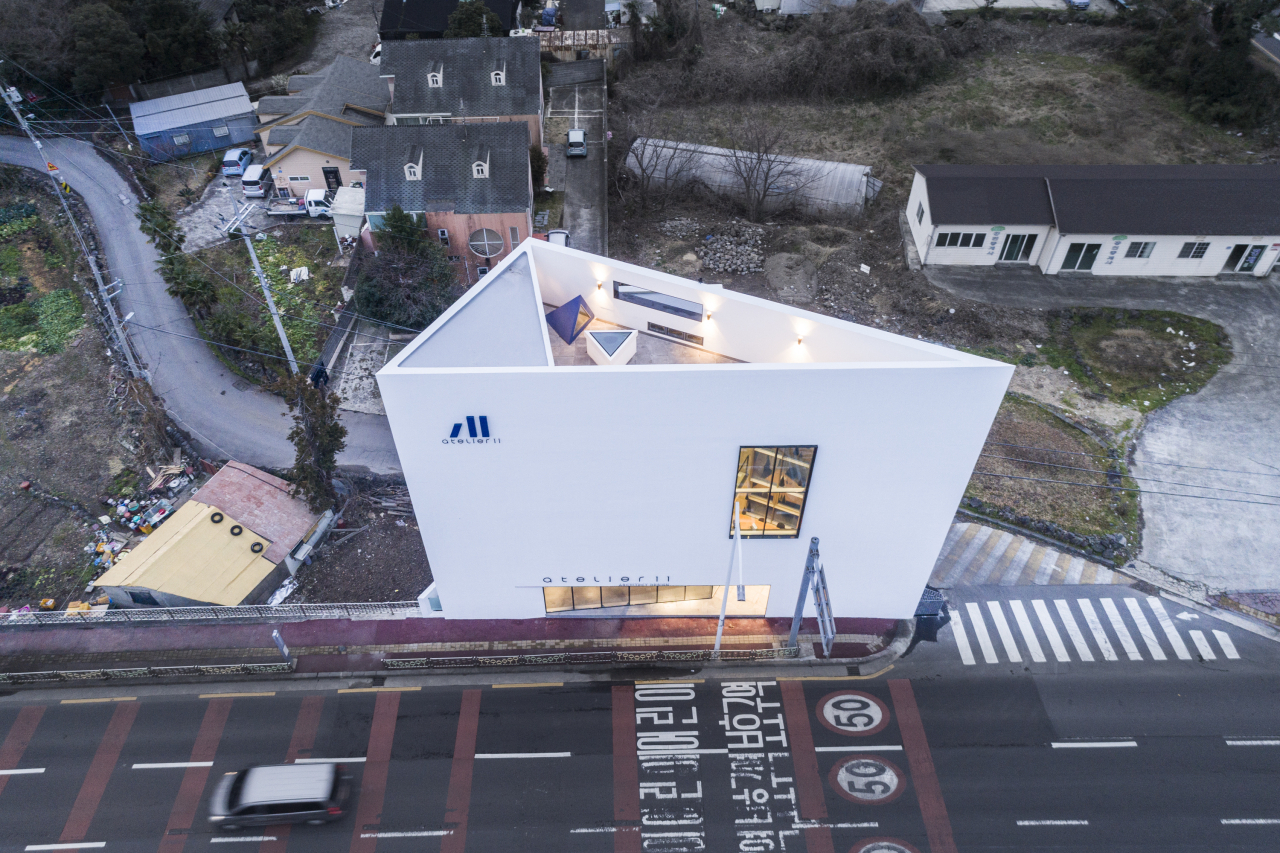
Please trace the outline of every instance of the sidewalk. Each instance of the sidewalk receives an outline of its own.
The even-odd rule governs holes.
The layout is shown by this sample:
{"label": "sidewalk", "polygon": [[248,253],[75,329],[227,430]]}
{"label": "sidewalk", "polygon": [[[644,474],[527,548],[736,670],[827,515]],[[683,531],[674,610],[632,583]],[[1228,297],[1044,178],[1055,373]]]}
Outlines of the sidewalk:
{"label": "sidewalk", "polygon": [[[302,672],[368,672],[382,669],[386,658],[504,657],[558,652],[675,651],[713,649],[717,620],[697,618],[612,620],[608,619],[455,620],[409,618],[397,620],[317,620],[276,624],[175,624],[151,626],[98,626],[10,628],[0,631],[0,672],[43,672],[134,667],[277,662],[281,659],[270,634],[278,629]],[[860,659],[884,649],[892,639],[897,623],[893,620],[836,619],[837,634],[832,659]],[[787,643],[791,619],[727,619],[721,648],[738,650],[781,648]],[[808,657],[817,643],[817,656],[822,656],[815,619],[805,619],[800,634],[801,657]]]}

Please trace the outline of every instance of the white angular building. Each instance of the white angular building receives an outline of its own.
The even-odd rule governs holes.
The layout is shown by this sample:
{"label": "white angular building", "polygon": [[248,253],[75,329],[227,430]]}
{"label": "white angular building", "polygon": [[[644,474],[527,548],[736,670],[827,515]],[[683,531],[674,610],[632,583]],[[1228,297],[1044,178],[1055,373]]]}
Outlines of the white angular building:
{"label": "white angular building", "polygon": [[818,537],[836,617],[907,618],[914,611],[1013,371],[1008,365],[537,240],[527,240],[380,371],[377,377],[435,580],[433,598],[446,618],[493,619],[568,616],[668,616],[717,614],[731,554],[735,505],[741,530],[746,600],[729,595],[731,615],[791,615],[811,537]]}

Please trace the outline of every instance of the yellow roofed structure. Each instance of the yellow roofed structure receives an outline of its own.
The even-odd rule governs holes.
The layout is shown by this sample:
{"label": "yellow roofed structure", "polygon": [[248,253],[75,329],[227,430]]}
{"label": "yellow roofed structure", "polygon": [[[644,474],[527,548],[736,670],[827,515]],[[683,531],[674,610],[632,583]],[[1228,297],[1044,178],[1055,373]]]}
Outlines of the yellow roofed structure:
{"label": "yellow roofed structure", "polygon": [[265,558],[266,551],[272,544],[217,508],[192,499],[179,508],[170,518],[94,583],[96,587],[140,587],[199,602],[228,606],[239,605],[258,589],[276,569],[276,564]]}

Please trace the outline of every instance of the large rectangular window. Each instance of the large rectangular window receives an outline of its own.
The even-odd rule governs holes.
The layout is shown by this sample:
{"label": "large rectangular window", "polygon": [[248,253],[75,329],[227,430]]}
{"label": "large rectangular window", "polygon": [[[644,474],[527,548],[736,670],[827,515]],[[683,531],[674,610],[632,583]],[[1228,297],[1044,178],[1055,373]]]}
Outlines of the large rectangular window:
{"label": "large rectangular window", "polygon": [[1207,242],[1185,242],[1177,257],[1180,259],[1198,259],[1203,258],[1210,244]]}
{"label": "large rectangular window", "polygon": [[[734,497],[738,510],[741,535],[745,538],[793,538],[798,537],[816,453],[816,446],[776,446],[772,447],[741,447]],[[731,515],[729,534],[733,535],[733,523]]]}
{"label": "large rectangular window", "polygon": [[615,281],[613,285],[613,295],[617,299],[696,321],[703,321],[703,307],[700,303],[648,290],[637,286]]}
{"label": "large rectangular window", "polygon": [[616,586],[594,587],[544,587],[544,602],[547,613],[626,606],[710,599],[714,587],[709,586]]}

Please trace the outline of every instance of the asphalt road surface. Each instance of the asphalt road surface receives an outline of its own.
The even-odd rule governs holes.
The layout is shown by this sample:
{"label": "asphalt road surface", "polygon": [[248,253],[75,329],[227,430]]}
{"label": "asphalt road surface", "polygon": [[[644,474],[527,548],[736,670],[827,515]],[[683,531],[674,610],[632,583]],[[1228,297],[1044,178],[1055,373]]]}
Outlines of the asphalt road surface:
{"label": "asphalt road surface", "polygon": [[[557,87],[551,89],[551,101],[548,114],[549,118],[568,119],[572,127],[586,130],[587,152],[586,158],[574,158],[565,162],[565,189],[564,228],[569,231],[571,246],[586,252],[607,256],[607,146],[605,135],[606,90],[602,82]],[[565,142],[562,138],[552,142]]]}
{"label": "asphalt road surface", "polygon": [[[950,626],[882,674],[858,679],[833,666],[828,676],[787,679],[788,669],[502,675],[531,682],[494,684],[463,677],[392,677],[380,688],[353,688],[327,681],[29,690],[0,697],[0,851],[71,849],[190,851],[545,851],[557,853],[744,851],[827,853],[949,853],[953,851],[1274,851],[1280,848],[1280,802],[1277,795],[1280,718],[1276,644],[1202,614],[1189,621],[1168,601],[1162,604],[1181,641],[1198,650],[1190,631],[1227,633],[1237,657],[1183,658],[1147,598],[1113,590],[1090,598],[1099,613],[1105,596],[1130,617],[1129,597],[1142,609],[1165,659],[1154,659],[1138,622],[1125,621],[1143,655],[1105,657],[1074,592],[1012,588],[991,599],[1014,627],[1002,631],[986,599],[959,602],[978,604],[1000,656],[995,663],[963,661]],[[334,824],[213,832],[205,820],[208,796],[220,775],[253,764],[304,760],[345,760],[358,782],[348,813]],[[1067,602],[1094,660],[1035,661],[1012,605],[1022,595],[1046,598],[1049,612],[1062,615],[1053,595]],[[1054,644],[1035,614],[1028,630],[1046,651]],[[1108,643],[1123,649],[1118,629],[1103,616]],[[1004,633],[1025,660],[1008,660]]]}
{"label": "asphalt road surface", "polygon": [[[206,344],[196,338],[197,332],[181,302],[167,294],[165,284],[156,269],[159,254],[139,229],[135,213],[138,202],[131,188],[87,142],[56,139],[43,142],[69,185],[83,197],[91,213],[112,275],[124,281],[120,302],[124,314],[135,313],[130,333],[142,362],[151,370],[153,391],[162,398],[169,413],[210,454],[265,467],[287,467],[293,463],[294,449],[285,438],[292,424],[279,397],[251,388],[242,392],[233,387],[238,378],[219,362]],[[399,472],[399,462],[385,417],[345,412],[341,418],[348,429],[347,450],[338,458],[341,465],[380,473]],[[34,146],[26,138],[0,137],[0,161],[44,170]]]}

